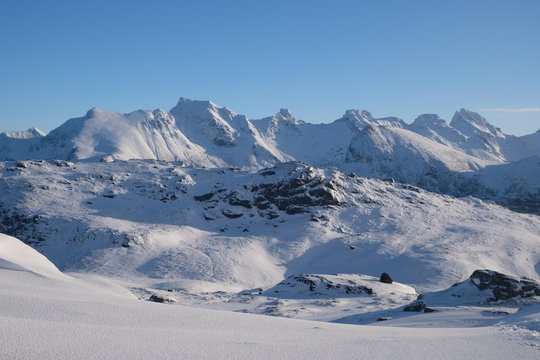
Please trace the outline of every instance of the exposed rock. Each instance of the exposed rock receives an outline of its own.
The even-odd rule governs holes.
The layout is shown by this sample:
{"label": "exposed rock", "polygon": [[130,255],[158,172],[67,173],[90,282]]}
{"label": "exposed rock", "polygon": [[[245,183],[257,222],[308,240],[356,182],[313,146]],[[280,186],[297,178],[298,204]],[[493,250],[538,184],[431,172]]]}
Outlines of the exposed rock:
{"label": "exposed rock", "polygon": [[487,301],[502,301],[518,297],[525,298],[536,296],[540,296],[540,284],[531,279],[523,277],[519,278],[506,275],[490,270],[475,270],[468,280],[480,290],[491,290],[493,295],[493,296],[487,299]]}
{"label": "exposed rock", "polygon": [[407,306],[406,305],[403,309],[404,312],[420,312],[425,311],[426,308],[426,304],[424,302],[420,301],[416,301],[411,304]]}
{"label": "exposed rock", "polygon": [[224,210],[223,209],[222,214],[228,218],[233,219],[238,218],[243,216],[243,214],[241,213],[236,213],[229,210]]}
{"label": "exposed rock", "polygon": [[334,275],[312,274],[303,274],[299,275],[293,275],[282,281],[272,289],[268,290],[268,294],[289,292],[294,289],[294,293],[303,293],[310,296],[335,296],[339,294],[344,295],[373,295],[373,289],[358,282],[363,282],[359,277],[357,281],[352,280],[351,275]]}
{"label": "exposed rock", "polygon": [[212,192],[198,196],[194,196],[194,199],[197,201],[203,202],[208,200],[212,198],[214,195],[214,193]]}
{"label": "exposed rock", "polygon": [[[344,204],[339,195],[340,184],[331,177],[328,178],[322,173],[313,168],[302,165],[300,165],[290,173],[290,177],[283,180],[270,183],[255,184],[250,189],[254,193],[258,209],[272,203],[280,210],[285,212],[290,215],[308,212],[310,207],[317,206],[338,206]],[[267,170],[262,173],[266,174]]]}
{"label": "exposed rock", "polygon": [[151,297],[147,300],[160,303],[173,303],[177,302],[177,300],[171,297],[162,296],[160,295],[154,294],[150,296]]}
{"label": "exposed rock", "polygon": [[380,277],[380,282],[390,284],[394,283],[393,282],[392,278],[390,277],[388,273],[384,272],[383,272]]}

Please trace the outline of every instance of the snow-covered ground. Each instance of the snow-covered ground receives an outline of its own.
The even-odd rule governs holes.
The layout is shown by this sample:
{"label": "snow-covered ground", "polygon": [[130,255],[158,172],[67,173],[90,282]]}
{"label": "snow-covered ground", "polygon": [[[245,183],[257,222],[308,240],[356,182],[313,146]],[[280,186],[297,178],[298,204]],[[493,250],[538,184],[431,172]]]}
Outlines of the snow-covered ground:
{"label": "snow-covered ground", "polygon": [[253,174],[231,169],[200,169],[180,167],[168,162],[140,161],[108,163],[29,162],[3,163],[0,184],[3,195],[1,199],[1,231],[18,236],[38,249],[64,270],[91,272],[132,281],[134,286],[190,291],[238,291],[260,287],[268,289],[292,274],[362,274],[374,276],[387,272],[399,282],[413,286],[417,291],[440,290],[469,276],[474,270],[487,268],[507,274],[537,278],[540,259],[540,219],[536,215],[521,214],[472,198],[459,199],[428,192],[406,185],[358,177],[296,163],[286,163]]}
{"label": "snow-covered ground", "polygon": [[457,327],[437,327],[423,328],[423,324],[432,327],[433,314],[425,314],[427,318],[418,320],[414,327],[402,326],[362,326],[314,322],[193,308],[180,305],[170,305],[139,301],[124,290],[106,281],[92,277],[75,278],[61,275],[46,259],[17,240],[0,234],[0,333],[0,359],[145,359],[149,358],[174,359],[182,358],[193,359],[335,359],[354,358],[386,359],[398,357],[402,359],[468,359],[537,359],[540,352],[538,345],[538,307],[527,309],[527,313],[513,318],[509,322],[492,326],[470,327],[465,320]]}
{"label": "snow-covered ground", "polygon": [[479,115],[461,108],[449,124],[434,114],[423,114],[410,125],[395,117],[376,119],[367,111],[348,110],[343,117],[329,124],[310,124],[295,118],[289,110],[281,109],[277,115],[254,121],[209,101],[194,101],[182,98],[171,111],[157,110],[123,114],[92,109],[83,117],[71,119],[47,135],[36,129],[0,134],[0,185],[0,233],[12,235],[23,241],[0,234],[0,355],[1,359],[86,358],[356,358],[538,358],[540,354],[540,153],[537,145],[540,132],[522,137],[507,136]]}

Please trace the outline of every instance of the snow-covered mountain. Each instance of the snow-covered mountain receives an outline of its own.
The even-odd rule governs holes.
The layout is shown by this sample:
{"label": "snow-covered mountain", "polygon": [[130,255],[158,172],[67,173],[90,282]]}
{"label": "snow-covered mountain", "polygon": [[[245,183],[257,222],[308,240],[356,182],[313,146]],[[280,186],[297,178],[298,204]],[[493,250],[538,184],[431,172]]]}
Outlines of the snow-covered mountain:
{"label": "snow-covered mountain", "polygon": [[11,159],[30,159],[36,156],[33,150],[40,142],[45,135],[42,131],[36,128],[31,128],[26,131],[13,131],[0,133],[0,160]]}
{"label": "snow-covered mountain", "polygon": [[73,163],[62,161],[25,161],[1,163],[0,232],[17,236],[39,249],[60,268],[120,276],[150,286],[197,289],[202,282],[212,289],[240,290],[273,285],[292,274],[357,273],[376,276],[385,271],[396,275],[396,281],[409,284],[420,290],[444,287],[467,276],[477,268],[487,268],[513,275],[538,277],[540,221],[536,215],[519,214],[474,198],[458,199],[425,191],[408,185],[364,178],[293,162],[252,173],[231,169],[201,169],[179,166],[169,162],[141,161],[106,163]]}
{"label": "snow-covered mountain", "polygon": [[[455,195],[473,195],[496,200],[501,190],[494,191],[482,181],[487,177],[478,174],[487,166],[502,165],[540,155],[540,132],[520,137],[505,135],[478,114],[462,109],[455,114],[449,125],[435,114],[422,114],[410,125],[395,117],[376,119],[366,110],[347,110],[340,119],[324,124],[312,124],[296,119],[288,109],[281,109],[276,115],[255,121],[208,101],[198,101],[182,98],[170,112],[162,110],[141,110],[126,114],[91,109],[84,117],[71,119],[45,136],[35,128],[25,132],[9,132],[0,134],[0,160],[51,159],[82,161],[145,159],[176,161],[199,167],[222,167],[231,166],[255,171],[285,161],[301,161],[320,167],[334,168],[364,176],[390,178],[434,191]],[[540,190],[540,183],[524,179],[529,184],[525,197],[534,197]],[[490,184],[505,182],[503,173],[490,170]],[[502,190],[510,200],[513,188]],[[532,161],[527,163],[537,167]]]}
{"label": "snow-covered mountain", "polygon": [[[89,322],[88,313],[128,314],[142,321],[174,315],[208,327],[207,308],[319,321],[386,326],[432,327],[481,328],[486,332],[500,331],[505,340],[519,332],[519,340],[535,345],[538,317],[540,266],[540,219],[540,163],[539,132],[522,137],[505,135],[477,114],[461,109],[449,124],[434,114],[420,115],[411,126],[394,117],[376,119],[367,111],[349,110],[339,119],[327,124],[311,124],[297,119],[285,108],[273,116],[253,121],[208,101],[195,101],[182,98],[170,112],[141,110],[126,114],[91,109],[84,117],[71,119],[46,135],[35,129],[0,134],[0,280],[2,284],[0,325],[31,334],[36,324]],[[43,309],[33,313],[29,326],[18,320],[20,305]],[[137,299],[170,304],[173,312],[152,310],[149,306],[162,306]],[[234,315],[216,312],[223,321],[233,321]],[[38,252],[1,233],[18,237]],[[99,320],[99,325],[115,326],[117,321]],[[17,344],[15,338],[1,334],[0,338]],[[381,273],[389,273],[394,281],[382,280]],[[497,355],[513,347],[497,347]]]}
{"label": "snow-covered mountain", "polygon": [[251,122],[243,115],[239,115],[225,107],[221,107],[209,101],[195,101],[181,97],[176,106],[171,109],[171,113],[175,120],[177,128],[191,140],[200,145],[210,154],[222,160],[226,164],[230,166],[252,168],[258,168],[288,160],[285,156],[274,147],[266,143]]}
{"label": "snow-covered mountain", "polygon": [[[71,119],[45,136],[33,136],[19,137],[18,149],[26,143],[29,147],[21,152],[23,158],[48,159],[60,159],[76,161],[123,160],[135,158],[173,161],[177,160],[200,166],[222,166],[226,164],[220,159],[207,155],[205,149],[193,143],[182,134],[176,126],[174,118],[167,112],[162,110],[146,111],[137,111],[127,114],[122,114],[114,112],[107,112],[94,108],[87,112],[84,117]],[[22,158],[15,150],[7,151],[3,158]],[[14,143],[11,141],[6,147]],[[6,140],[8,135],[4,134]]]}

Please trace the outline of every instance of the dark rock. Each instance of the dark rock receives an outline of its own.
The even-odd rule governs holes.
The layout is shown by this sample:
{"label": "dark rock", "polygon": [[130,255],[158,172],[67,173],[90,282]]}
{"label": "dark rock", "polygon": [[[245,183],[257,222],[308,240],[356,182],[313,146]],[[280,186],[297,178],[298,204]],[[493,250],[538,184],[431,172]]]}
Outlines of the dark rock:
{"label": "dark rock", "polygon": [[380,282],[390,284],[394,283],[393,282],[392,278],[390,277],[388,273],[384,272],[383,272],[380,277]]}
{"label": "dark rock", "polygon": [[277,286],[287,286],[294,287],[298,285],[298,283],[302,283],[308,286],[310,292],[317,294],[326,290],[333,290],[342,291],[346,294],[351,295],[361,295],[366,294],[371,295],[375,292],[371,288],[361,285],[348,282],[349,283],[336,283],[323,275],[315,274],[303,274],[299,275],[292,275],[282,282]]}
{"label": "dark rock", "polygon": [[421,312],[425,310],[426,309],[426,305],[424,302],[420,301],[416,301],[411,304],[404,307],[403,310],[405,312]]}
{"label": "dark rock", "polygon": [[266,215],[267,218],[270,219],[274,219],[279,217],[279,216],[276,212],[272,211],[269,211]]}
{"label": "dark rock", "polygon": [[233,219],[238,218],[243,216],[243,214],[241,213],[235,213],[228,210],[224,210],[223,209],[222,214],[228,218]]}
{"label": "dark rock", "polygon": [[534,296],[540,296],[540,284],[530,279],[523,277],[519,278],[515,277],[511,277],[491,270],[476,270],[470,277],[470,282],[480,290],[491,290],[493,296],[486,301],[503,301],[519,297],[526,298]]}
{"label": "dark rock", "polygon": [[286,213],[290,215],[305,213],[309,211],[305,208],[297,206],[290,206],[286,208]]}
{"label": "dark rock", "polygon": [[197,201],[201,202],[206,201],[210,199],[214,196],[214,193],[212,192],[198,196],[194,196],[194,199]]}
{"label": "dark rock", "polygon": [[255,198],[255,204],[261,210],[269,204],[275,205],[279,210],[284,211],[291,215],[308,212],[310,207],[317,206],[328,206],[332,205],[339,206],[344,203],[336,197],[335,193],[341,186],[332,178],[328,178],[318,173],[311,168],[307,168],[300,166],[291,173],[291,178],[272,183],[255,184],[251,188]]}
{"label": "dark rock", "polygon": [[224,199],[226,199],[230,205],[235,206],[241,206],[245,208],[250,209],[252,208],[251,202],[249,200],[239,199],[237,196],[239,195],[235,192],[233,192],[224,197]]}
{"label": "dark rock", "polygon": [[158,295],[156,294],[154,294],[150,296],[151,297],[147,300],[160,303],[170,303],[177,302],[175,299]]}

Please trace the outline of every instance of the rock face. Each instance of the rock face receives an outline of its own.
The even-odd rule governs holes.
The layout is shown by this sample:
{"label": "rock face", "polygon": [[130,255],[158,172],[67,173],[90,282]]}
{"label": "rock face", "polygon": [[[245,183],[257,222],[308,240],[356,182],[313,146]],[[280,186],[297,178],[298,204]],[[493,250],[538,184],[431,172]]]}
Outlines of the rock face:
{"label": "rock face", "polygon": [[390,284],[394,283],[393,282],[392,278],[390,277],[388,273],[385,272],[381,274],[380,278],[380,282]]}
{"label": "rock face", "polygon": [[276,182],[255,184],[251,189],[254,194],[257,208],[264,208],[270,203],[276,206],[279,210],[284,211],[288,214],[292,214],[308,212],[308,207],[319,206],[338,206],[343,204],[343,197],[340,193],[341,186],[337,180],[331,177],[326,177],[323,172],[311,167],[305,166],[295,166],[289,177]]}
{"label": "rock face", "polygon": [[513,277],[490,270],[476,270],[470,277],[469,281],[480,290],[489,290],[492,292],[493,296],[487,299],[487,301],[503,301],[515,298],[529,298],[535,296],[540,296],[540,283],[524,277],[520,278]]}
{"label": "rock face", "polygon": [[416,301],[411,304],[404,307],[403,310],[403,311],[408,312],[421,312],[425,310],[426,308],[426,306],[424,302],[420,301]]}
{"label": "rock face", "polygon": [[284,214],[291,215],[309,213],[315,208],[328,207],[333,206],[337,207],[345,205],[347,201],[348,185],[356,184],[355,180],[333,171],[326,171],[312,167],[306,164],[289,162],[291,163],[278,164],[275,168],[261,170],[255,175],[253,183],[239,187],[235,190],[218,188],[210,192],[194,196],[193,199],[205,206],[207,220],[216,220],[216,208],[227,208],[220,212],[224,216],[232,219],[241,217],[246,212],[256,213],[264,218],[272,219]]}
{"label": "rock face", "polygon": [[366,282],[361,277],[350,274],[336,275],[310,274],[302,274],[298,275],[292,275],[278,284],[273,288],[264,292],[269,296],[276,296],[280,294],[293,294],[297,296],[319,297],[323,296],[343,296],[372,295],[374,292],[372,288],[367,286]]}
{"label": "rock face", "polygon": [[433,310],[426,306],[434,307],[463,306],[463,305],[472,306],[499,305],[504,302],[521,303],[525,303],[540,302],[540,282],[527,278],[507,275],[491,270],[475,270],[467,280],[453,285],[449,288],[445,290],[436,292],[421,294],[416,301],[404,307],[403,310],[407,312],[429,312]]}

